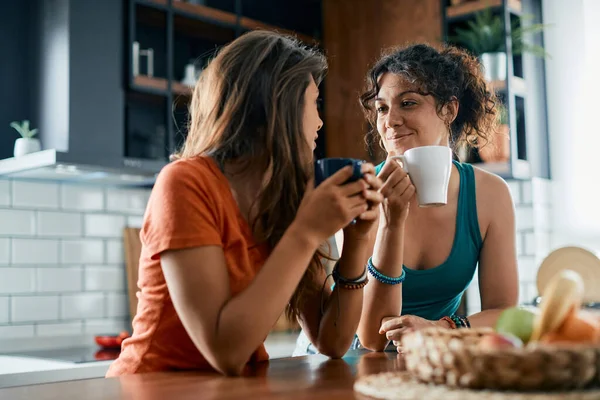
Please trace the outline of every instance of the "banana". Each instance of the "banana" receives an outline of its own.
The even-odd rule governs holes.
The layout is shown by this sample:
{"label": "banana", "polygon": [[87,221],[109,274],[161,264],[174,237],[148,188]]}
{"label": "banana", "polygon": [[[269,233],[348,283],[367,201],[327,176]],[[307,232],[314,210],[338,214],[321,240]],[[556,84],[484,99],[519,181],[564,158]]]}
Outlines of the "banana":
{"label": "banana", "polygon": [[579,309],[583,301],[584,289],[584,284],[580,275],[574,271],[566,269],[559,272],[551,279],[543,293],[541,303],[541,311],[534,323],[533,331],[530,341],[538,341],[544,334],[556,330],[562,323],[572,307]]}

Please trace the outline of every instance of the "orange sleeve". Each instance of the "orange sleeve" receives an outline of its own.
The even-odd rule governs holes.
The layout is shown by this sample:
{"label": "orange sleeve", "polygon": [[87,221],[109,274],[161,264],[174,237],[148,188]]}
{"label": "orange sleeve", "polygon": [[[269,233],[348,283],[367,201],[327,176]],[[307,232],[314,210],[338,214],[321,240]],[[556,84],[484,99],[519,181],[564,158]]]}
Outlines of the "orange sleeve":
{"label": "orange sleeve", "polygon": [[220,188],[213,173],[206,165],[186,160],[182,160],[166,165],[160,173],[151,194],[148,204],[141,233],[141,239],[152,259],[158,259],[160,253],[170,249],[179,249],[211,245],[217,245],[222,246],[219,217],[219,203],[218,199]]}

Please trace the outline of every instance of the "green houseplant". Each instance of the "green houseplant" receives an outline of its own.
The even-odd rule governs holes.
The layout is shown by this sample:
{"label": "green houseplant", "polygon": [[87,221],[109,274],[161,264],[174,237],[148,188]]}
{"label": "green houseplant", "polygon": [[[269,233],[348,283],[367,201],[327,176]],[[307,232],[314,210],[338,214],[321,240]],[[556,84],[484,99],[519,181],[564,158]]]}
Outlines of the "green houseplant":
{"label": "green houseplant", "polygon": [[508,121],[508,111],[505,105],[499,102],[496,105],[498,121],[499,125],[497,126],[496,130],[490,137],[490,141],[478,149],[479,157],[485,162],[490,163],[499,162],[497,163],[508,162],[510,155],[510,137]]}
{"label": "green houseplant", "polygon": [[14,152],[14,157],[19,157],[31,153],[36,152],[41,150],[41,146],[40,141],[36,138],[33,137],[38,133],[38,129],[30,129],[30,124],[29,120],[24,120],[21,122],[14,121],[10,123],[10,126],[16,130],[21,136],[21,138],[19,138],[15,141]]}
{"label": "green houseplant", "polygon": [[[488,7],[482,11],[476,13],[474,19],[467,21],[467,28],[457,28],[455,37],[451,37],[451,41],[468,49],[480,57],[485,70],[486,78],[489,81],[506,79],[506,54],[504,20],[501,15],[494,14],[492,8]],[[533,18],[529,15],[523,15],[519,20],[511,21],[511,31],[512,53],[516,55],[527,53],[543,58],[550,56],[543,47],[527,41],[527,36],[544,31],[547,25],[537,23],[527,24],[522,23]]]}

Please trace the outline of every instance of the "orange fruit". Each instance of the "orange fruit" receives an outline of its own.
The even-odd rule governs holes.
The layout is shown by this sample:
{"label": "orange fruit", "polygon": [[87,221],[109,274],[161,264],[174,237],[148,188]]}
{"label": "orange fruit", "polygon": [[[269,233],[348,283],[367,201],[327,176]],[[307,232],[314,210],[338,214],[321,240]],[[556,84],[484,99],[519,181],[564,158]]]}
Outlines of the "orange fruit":
{"label": "orange fruit", "polygon": [[555,331],[546,333],[540,340],[541,342],[548,343],[566,342],[577,343],[600,343],[600,319],[592,313],[582,310],[571,308],[562,323]]}

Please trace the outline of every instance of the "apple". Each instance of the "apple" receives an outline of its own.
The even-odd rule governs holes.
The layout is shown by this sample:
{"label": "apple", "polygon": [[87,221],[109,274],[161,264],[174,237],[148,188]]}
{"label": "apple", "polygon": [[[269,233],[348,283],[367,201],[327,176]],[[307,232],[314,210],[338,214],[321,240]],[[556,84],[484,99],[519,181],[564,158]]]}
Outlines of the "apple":
{"label": "apple", "polygon": [[478,343],[478,347],[483,350],[496,350],[510,348],[519,348],[523,347],[523,342],[517,337],[511,334],[490,333],[483,336]]}
{"label": "apple", "polygon": [[527,343],[530,339],[533,331],[534,323],[536,316],[534,312],[520,308],[512,307],[503,311],[497,320],[495,328],[496,332],[504,334],[510,334],[515,336],[520,339],[523,343]]}

